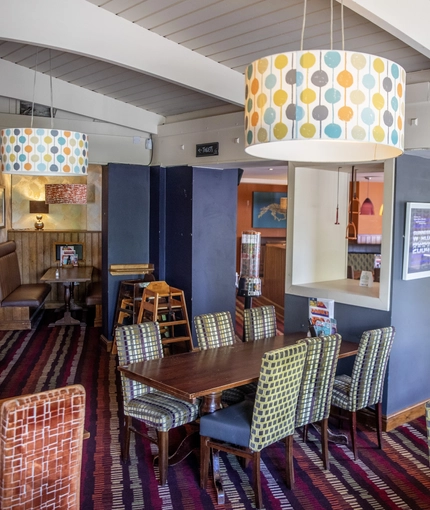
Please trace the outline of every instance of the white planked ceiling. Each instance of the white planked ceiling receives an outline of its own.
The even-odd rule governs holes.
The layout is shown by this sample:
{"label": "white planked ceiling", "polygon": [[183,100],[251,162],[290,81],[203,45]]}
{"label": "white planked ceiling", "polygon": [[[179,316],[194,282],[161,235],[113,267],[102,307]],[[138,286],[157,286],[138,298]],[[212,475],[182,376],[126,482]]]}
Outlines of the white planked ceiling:
{"label": "white planked ceiling", "polygon": [[[299,49],[303,16],[303,0],[87,0],[92,4],[136,25],[148,30],[203,56],[241,73],[251,61],[269,54]],[[200,92],[108,62],[53,49],[49,58],[49,49],[0,39],[0,58],[28,68],[37,70],[72,84],[166,117],[168,123],[170,117],[198,112],[222,112],[237,111],[242,108]],[[356,13],[344,7],[345,49],[377,54],[395,61],[404,67],[408,73],[430,69],[430,59]],[[304,49],[330,47],[330,0],[308,0]],[[341,6],[334,1],[333,48],[341,48]],[[142,52],[151,51],[149,47],[142,48]]]}

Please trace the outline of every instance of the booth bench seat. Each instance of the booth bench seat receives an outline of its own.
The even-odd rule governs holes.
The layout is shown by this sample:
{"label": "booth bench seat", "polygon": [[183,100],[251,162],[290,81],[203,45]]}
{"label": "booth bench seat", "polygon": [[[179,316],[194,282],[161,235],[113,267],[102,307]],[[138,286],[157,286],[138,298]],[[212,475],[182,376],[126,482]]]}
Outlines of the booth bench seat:
{"label": "booth bench seat", "polygon": [[21,284],[21,279],[16,249],[16,245],[14,241],[8,241],[0,244],[0,330],[20,330],[31,329],[32,325],[32,320],[40,309],[42,308],[48,295],[51,290],[51,285],[44,283]]}

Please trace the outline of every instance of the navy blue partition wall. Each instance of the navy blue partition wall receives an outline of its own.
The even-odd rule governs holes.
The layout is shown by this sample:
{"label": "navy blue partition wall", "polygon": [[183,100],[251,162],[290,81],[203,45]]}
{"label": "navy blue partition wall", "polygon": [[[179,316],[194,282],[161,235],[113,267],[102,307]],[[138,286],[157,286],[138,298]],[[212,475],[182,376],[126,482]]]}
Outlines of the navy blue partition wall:
{"label": "navy blue partition wall", "polygon": [[110,264],[124,264],[149,263],[149,226],[150,204],[150,172],[148,166],[116,164],[111,163],[104,167],[102,171],[102,270],[103,292],[103,334],[107,340],[111,339],[115,310],[119,287],[121,280],[139,278],[143,275],[112,276],[109,271]]}
{"label": "navy blue partition wall", "polygon": [[166,281],[171,285],[184,290],[191,325],[195,315],[220,311],[230,311],[233,321],[235,316],[235,279],[237,195],[238,169],[221,170],[183,166],[166,168]]}

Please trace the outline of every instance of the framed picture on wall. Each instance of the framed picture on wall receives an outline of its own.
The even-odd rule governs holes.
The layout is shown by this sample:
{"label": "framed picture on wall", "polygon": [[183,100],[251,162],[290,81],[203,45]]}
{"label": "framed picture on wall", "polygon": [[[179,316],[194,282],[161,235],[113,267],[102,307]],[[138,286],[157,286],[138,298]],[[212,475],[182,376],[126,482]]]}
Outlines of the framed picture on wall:
{"label": "framed picture on wall", "polygon": [[253,204],[252,227],[255,228],[286,228],[287,209],[286,203],[287,193],[279,192],[253,192]]}
{"label": "framed picture on wall", "polygon": [[6,223],[5,215],[6,211],[5,210],[5,188],[2,186],[0,186],[0,228],[5,228],[5,221]]}
{"label": "framed picture on wall", "polygon": [[403,262],[403,279],[407,280],[428,277],[430,276],[430,203],[407,203],[406,207],[404,253]]}

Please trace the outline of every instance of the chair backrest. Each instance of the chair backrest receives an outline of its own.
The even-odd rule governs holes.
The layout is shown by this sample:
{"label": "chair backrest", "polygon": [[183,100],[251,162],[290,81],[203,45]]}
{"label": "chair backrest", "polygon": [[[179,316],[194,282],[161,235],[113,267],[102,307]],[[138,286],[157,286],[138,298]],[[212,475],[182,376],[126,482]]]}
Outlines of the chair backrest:
{"label": "chair backrest", "polygon": [[277,324],[275,307],[271,305],[252,308],[248,308],[244,309],[244,336],[246,341],[252,341],[264,339],[264,338],[276,336]]}
{"label": "chair backrest", "polygon": [[356,411],[377,403],[381,402],[385,375],[389,357],[394,339],[395,331],[394,327],[387,327],[378,329],[366,331],[362,334],[352,371],[351,378],[351,384],[349,396],[350,400],[350,410]]}
{"label": "chair backrest", "polygon": [[224,346],[233,345],[235,341],[235,333],[230,311],[204,314],[194,317],[194,322],[199,348],[203,350]]}
{"label": "chair backrest", "polygon": [[39,393],[8,398],[0,402],[0,508],[6,509],[19,508],[43,508],[53,508],[61,510],[80,510],[80,485],[85,414],[85,389],[80,385],[72,385]]}
{"label": "chair backrest", "polygon": [[300,341],[306,343],[308,347],[298,400],[296,414],[296,427],[300,427],[307,424],[318,422],[329,417],[330,411],[331,400],[339,353],[341,341],[341,336],[337,334],[322,337],[306,338]]}
{"label": "chair backrest", "polygon": [[[163,356],[163,351],[159,326],[158,322],[145,322],[142,323],[117,327],[115,331],[116,342],[118,354],[119,365],[126,365],[137,362],[162,358]],[[124,411],[127,412],[127,404],[133,399],[143,394],[153,392],[153,388],[128,378],[121,372],[121,378],[123,394],[124,407]]]}
{"label": "chair backrest", "polygon": [[306,343],[301,343],[267,352],[263,357],[253,411],[249,446],[252,451],[260,451],[265,447],[294,433],[295,427],[295,414],[306,355],[307,347]]}

